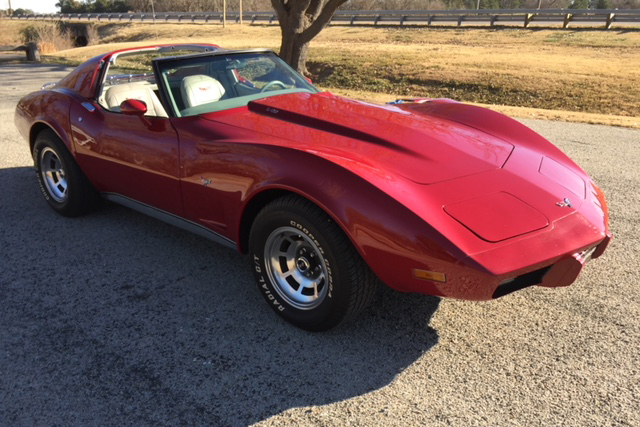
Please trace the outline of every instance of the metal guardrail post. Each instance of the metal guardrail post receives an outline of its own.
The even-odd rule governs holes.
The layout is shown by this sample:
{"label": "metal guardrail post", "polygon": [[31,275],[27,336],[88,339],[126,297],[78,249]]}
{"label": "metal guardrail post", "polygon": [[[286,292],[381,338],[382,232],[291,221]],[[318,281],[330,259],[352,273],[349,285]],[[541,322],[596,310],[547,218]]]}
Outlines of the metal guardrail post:
{"label": "metal guardrail post", "polygon": [[563,28],[568,28],[569,26],[570,21],[573,19],[573,14],[569,13],[567,13],[564,18],[563,24]]}
{"label": "metal guardrail post", "polygon": [[457,22],[457,26],[460,27],[465,17],[465,15],[461,15],[458,19]]}
{"label": "metal guardrail post", "polygon": [[525,15],[524,26],[524,28],[528,28],[530,23],[533,21],[535,14],[533,14],[529,13]]}
{"label": "metal guardrail post", "polygon": [[609,13],[606,20],[605,29],[610,29],[615,18],[616,14],[614,13]]}
{"label": "metal guardrail post", "polygon": [[428,26],[431,26],[432,24],[433,18],[434,20],[435,15],[430,15],[428,21]]}

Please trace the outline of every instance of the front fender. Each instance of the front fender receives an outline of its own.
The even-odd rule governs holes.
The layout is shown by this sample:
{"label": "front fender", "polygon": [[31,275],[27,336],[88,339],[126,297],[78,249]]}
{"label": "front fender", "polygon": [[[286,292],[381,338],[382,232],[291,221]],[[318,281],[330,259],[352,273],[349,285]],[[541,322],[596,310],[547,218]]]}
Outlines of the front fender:
{"label": "front fender", "polygon": [[[233,225],[241,235],[243,223],[239,219],[247,214],[247,209],[255,199],[268,192],[285,192],[297,194],[311,201],[325,211],[343,230],[372,271],[387,285],[397,290],[440,295],[444,294],[436,283],[420,280],[413,276],[414,269],[433,271],[450,270],[452,265],[456,265],[466,256],[441,234],[402,204],[368,181],[346,169],[323,158],[301,151],[272,147],[271,156],[263,158],[256,162],[256,167],[271,171],[287,169],[286,176],[275,174],[248,189],[242,203],[242,213],[237,215],[238,223]],[[457,270],[474,270],[466,266],[458,265]],[[322,176],[309,171],[322,171]],[[283,159],[289,159],[286,163],[279,164]],[[288,152],[277,153],[280,149]]]}
{"label": "front fender", "polygon": [[430,102],[418,103],[407,103],[396,105],[402,109],[455,122],[478,130],[520,147],[533,149],[542,154],[553,158],[560,159],[565,163],[569,163],[581,170],[577,165],[556,147],[543,137],[523,124],[505,115],[482,107],[456,102],[444,102],[440,100]]}

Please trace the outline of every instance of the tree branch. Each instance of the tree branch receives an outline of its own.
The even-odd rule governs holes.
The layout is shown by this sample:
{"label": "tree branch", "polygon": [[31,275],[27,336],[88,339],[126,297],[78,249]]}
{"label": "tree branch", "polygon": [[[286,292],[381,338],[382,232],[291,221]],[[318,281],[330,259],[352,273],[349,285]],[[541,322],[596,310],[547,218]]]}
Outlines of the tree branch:
{"label": "tree branch", "polygon": [[312,22],[310,26],[303,31],[300,35],[299,40],[302,43],[310,42],[328,23],[338,7],[345,3],[348,0],[328,0],[324,7],[316,19]]}
{"label": "tree branch", "polygon": [[271,0],[272,6],[276,12],[281,28],[283,28],[283,23],[285,23],[287,19],[288,15],[288,4],[285,4],[285,0]]}
{"label": "tree branch", "polygon": [[313,0],[296,0],[294,1],[293,2],[293,12],[297,14],[298,13],[305,13],[307,9],[312,1]]}
{"label": "tree branch", "polygon": [[296,33],[300,34],[306,29],[309,24],[309,21],[306,15],[306,11],[310,4],[312,0],[295,0],[292,8],[289,14],[289,21]]}
{"label": "tree branch", "polygon": [[273,7],[276,11],[288,12],[290,9],[290,1],[288,2],[285,0],[271,0],[271,3]]}
{"label": "tree branch", "polygon": [[307,9],[307,15],[309,15],[310,16],[312,21],[315,21],[318,17],[322,10],[325,3],[325,0],[312,0],[310,5]]}

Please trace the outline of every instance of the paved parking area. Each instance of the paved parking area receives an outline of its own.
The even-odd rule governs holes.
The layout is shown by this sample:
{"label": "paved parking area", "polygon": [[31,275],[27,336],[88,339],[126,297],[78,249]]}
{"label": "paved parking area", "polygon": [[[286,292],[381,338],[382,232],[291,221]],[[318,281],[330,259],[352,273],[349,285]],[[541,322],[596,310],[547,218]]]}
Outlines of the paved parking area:
{"label": "paved parking area", "polygon": [[65,426],[247,426],[255,423],[265,426],[640,426],[640,275],[637,268],[640,263],[640,131],[602,126],[533,121],[525,122],[565,150],[600,183],[609,200],[614,241],[607,254],[590,264],[576,284],[564,289],[530,288],[496,301],[477,303],[385,292],[351,327],[318,335],[299,331],[279,320],[264,303],[250,276],[248,259],[198,237],[112,204],[86,217],[70,219],[57,216],[41,199],[26,146],[13,126],[13,111],[18,98],[66,74],[67,68],[50,65],[0,64],[0,403],[0,427]]}

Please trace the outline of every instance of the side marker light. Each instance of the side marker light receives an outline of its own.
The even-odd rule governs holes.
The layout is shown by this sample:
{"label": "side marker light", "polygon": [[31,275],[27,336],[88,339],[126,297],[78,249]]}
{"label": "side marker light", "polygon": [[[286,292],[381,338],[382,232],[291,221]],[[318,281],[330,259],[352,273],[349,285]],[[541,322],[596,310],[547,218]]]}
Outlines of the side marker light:
{"label": "side marker light", "polygon": [[429,271],[418,269],[413,269],[413,276],[418,279],[427,280],[443,283],[446,283],[446,276],[444,273]]}

